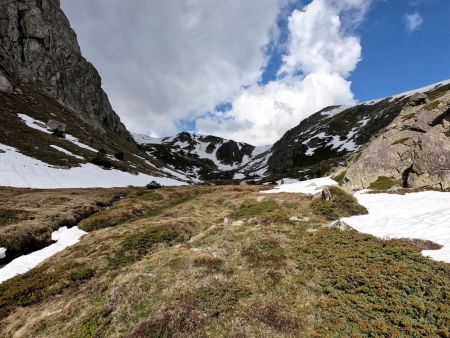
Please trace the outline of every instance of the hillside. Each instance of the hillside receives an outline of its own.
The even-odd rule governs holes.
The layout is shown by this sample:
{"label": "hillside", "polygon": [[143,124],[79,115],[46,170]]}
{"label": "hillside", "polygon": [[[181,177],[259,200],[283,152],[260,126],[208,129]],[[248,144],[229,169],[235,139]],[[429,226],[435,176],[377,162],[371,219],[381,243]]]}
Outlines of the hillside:
{"label": "hillside", "polygon": [[[193,187],[195,186],[147,191],[141,189],[65,191],[2,190],[0,201],[5,208],[15,208],[15,215],[0,227],[0,238],[16,243],[27,236],[27,228],[33,223],[33,233],[38,233],[48,226],[71,222],[88,233],[76,244],[50,258],[34,269],[0,284],[0,330],[5,337],[222,337],[403,336],[448,337],[448,291],[450,287],[450,265],[430,260],[419,253],[429,244],[404,240],[383,240],[351,230],[328,226],[330,219],[368,212],[353,199],[337,188],[330,188],[332,200],[326,203],[320,198],[297,193],[261,194],[262,187],[248,186]],[[124,197],[109,208],[100,208],[96,205],[109,205],[118,192]],[[77,223],[81,210],[85,210],[87,218]]]}

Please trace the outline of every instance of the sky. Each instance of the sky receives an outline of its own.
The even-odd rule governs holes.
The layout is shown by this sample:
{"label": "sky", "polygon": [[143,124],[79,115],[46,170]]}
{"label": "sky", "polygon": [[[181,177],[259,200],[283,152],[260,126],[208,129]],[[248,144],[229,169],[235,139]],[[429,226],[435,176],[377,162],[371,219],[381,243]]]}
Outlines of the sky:
{"label": "sky", "polygon": [[351,104],[392,95],[450,78],[450,0],[161,0],[61,0],[62,7],[77,34],[82,53],[98,70],[112,105],[130,131],[157,137],[168,136],[184,130],[204,134],[210,134],[258,145],[273,144],[287,131],[315,112],[329,105]]}

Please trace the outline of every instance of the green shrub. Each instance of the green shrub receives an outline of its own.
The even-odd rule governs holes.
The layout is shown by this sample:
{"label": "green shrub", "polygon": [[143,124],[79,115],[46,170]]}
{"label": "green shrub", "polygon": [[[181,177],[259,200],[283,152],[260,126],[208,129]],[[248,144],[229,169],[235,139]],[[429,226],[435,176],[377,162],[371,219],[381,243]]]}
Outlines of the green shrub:
{"label": "green shrub", "polygon": [[145,192],[144,194],[140,194],[139,197],[139,199],[146,201],[160,201],[164,199],[162,195],[154,192]]}
{"label": "green shrub", "polygon": [[344,171],[337,175],[338,176],[333,177],[333,181],[334,180],[341,186],[343,185],[346,174],[346,171]]}
{"label": "green shrub", "polygon": [[314,214],[322,216],[329,220],[336,220],[343,217],[347,217],[357,215],[367,214],[367,209],[358,203],[356,198],[337,187],[329,187],[331,195],[331,200],[325,200],[321,198],[317,198],[311,202],[311,208]]}
{"label": "green shrub", "polygon": [[115,253],[109,257],[109,262],[111,267],[116,268],[126,266],[138,261],[148,254],[157,244],[168,244],[176,242],[183,242],[188,240],[191,235],[190,231],[179,226],[169,225],[155,225],[148,228],[143,232],[131,236],[122,242],[120,249]]}
{"label": "green shrub", "polygon": [[274,200],[270,200],[259,202],[247,200],[233,213],[232,217],[237,218],[245,218],[271,213],[278,211],[280,207]]}
{"label": "green shrub", "polygon": [[376,181],[370,184],[369,189],[380,190],[387,190],[391,188],[397,184],[394,179],[384,176],[380,176]]}

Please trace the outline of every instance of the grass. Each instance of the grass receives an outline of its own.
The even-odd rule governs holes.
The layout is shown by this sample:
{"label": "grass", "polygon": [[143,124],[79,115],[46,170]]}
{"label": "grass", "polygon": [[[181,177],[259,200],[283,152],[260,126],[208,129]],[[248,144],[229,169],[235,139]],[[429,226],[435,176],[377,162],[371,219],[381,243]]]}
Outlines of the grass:
{"label": "grass", "polygon": [[[146,207],[165,207],[157,216],[133,216],[119,225],[92,232],[76,245],[53,257],[39,267],[0,285],[0,330],[5,337],[14,336],[19,330],[22,336],[45,337],[290,337],[301,335],[307,337],[448,336],[450,273],[450,265],[433,261],[420,255],[419,249],[428,244],[402,240],[386,241],[352,231],[341,231],[324,227],[334,217],[364,211],[338,187],[332,187],[331,207],[314,209],[313,204],[323,205],[303,194],[277,194],[275,198],[257,202],[259,187],[240,186],[163,188],[157,192],[164,198],[160,201],[142,201],[133,191],[119,204],[116,210],[129,211],[139,203]],[[224,226],[223,219],[235,213],[245,220],[245,226]],[[293,216],[308,221],[288,221]]]}
{"label": "grass", "polygon": [[428,98],[432,101],[433,101],[443,96],[448,92],[444,90],[441,91],[437,90],[427,94]]}
{"label": "grass", "polygon": [[343,185],[346,174],[346,171],[342,171],[342,172],[331,179],[335,180],[339,185],[340,186],[342,186]]}
{"label": "grass", "polygon": [[154,192],[151,192],[141,191],[135,194],[139,197],[138,198],[144,201],[160,201],[164,199],[162,195],[158,193]]}
{"label": "grass", "polygon": [[392,145],[403,144],[411,138],[408,137],[404,137],[406,138],[402,138],[397,140],[392,143]]}
{"label": "grass", "polygon": [[22,220],[24,220],[30,217],[30,213],[26,211],[23,210],[11,209],[0,208],[0,226],[4,226],[16,223]]}
{"label": "grass", "polygon": [[239,207],[239,208],[234,211],[231,215],[232,218],[246,218],[264,215],[273,214],[280,210],[280,206],[274,200],[270,200],[259,202],[252,200],[245,200]]}
{"label": "grass", "polygon": [[331,194],[331,200],[325,200],[321,198],[317,198],[311,202],[311,208],[312,212],[318,215],[322,216],[328,220],[336,220],[343,217],[347,217],[357,215],[367,214],[367,209],[360,205],[354,197],[341,189],[337,187],[329,187]]}
{"label": "grass", "polygon": [[369,189],[380,190],[386,190],[390,189],[396,185],[398,185],[397,184],[394,179],[384,176],[380,176],[376,181],[370,184]]}
{"label": "grass", "polygon": [[161,225],[157,226],[149,226],[145,231],[131,236],[122,241],[120,249],[109,258],[109,264],[111,268],[120,268],[134,263],[140,260],[152,250],[157,244],[172,244],[178,242],[182,242],[186,241],[190,238],[191,234],[188,229],[177,225]]}
{"label": "grass", "polygon": [[430,103],[425,106],[425,109],[429,110],[433,110],[438,108],[440,104],[440,101],[434,101]]}
{"label": "grass", "polygon": [[404,122],[411,119],[415,117],[416,113],[410,113],[408,114],[403,116],[402,118],[402,122]]}

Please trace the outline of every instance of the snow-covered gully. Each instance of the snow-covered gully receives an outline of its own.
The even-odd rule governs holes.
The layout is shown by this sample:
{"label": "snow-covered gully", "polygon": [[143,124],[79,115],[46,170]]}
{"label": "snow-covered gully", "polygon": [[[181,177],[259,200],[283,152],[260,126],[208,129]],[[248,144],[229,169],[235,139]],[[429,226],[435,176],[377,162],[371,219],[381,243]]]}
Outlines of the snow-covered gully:
{"label": "snow-covered gully", "polygon": [[56,242],[40,250],[35,251],[29,254],[21,256],[13,260],[2,268],[0,270],[0,283],[1,283],[17,275],[25,273],[38,265],[48,258],[70,246],[76,244],[82,236],[87,233],[76,226],[71,228],[63,227],[53,232],[51,236],[52,240]]}
{"label": "snow-covered gully", "polygon": [[[355,216],[341,219],[348,225],[358,231],[376,236],[383,239],[405,238],[431,241],[442,246],[440,250],[423,250],[422,254],[436,260],[450,263],[450,192],[428,191],[404,194],[372,193],[365,191],[354,193],[360,204],[366,207],[369,211],[368,215]],[[324,186],[338,184],[329,178],[321,178],[311,180],[281,185],[263,193],[275,193],[284,192],[314,194],[320,192]]]}

